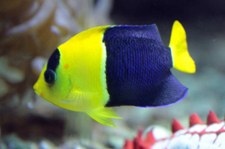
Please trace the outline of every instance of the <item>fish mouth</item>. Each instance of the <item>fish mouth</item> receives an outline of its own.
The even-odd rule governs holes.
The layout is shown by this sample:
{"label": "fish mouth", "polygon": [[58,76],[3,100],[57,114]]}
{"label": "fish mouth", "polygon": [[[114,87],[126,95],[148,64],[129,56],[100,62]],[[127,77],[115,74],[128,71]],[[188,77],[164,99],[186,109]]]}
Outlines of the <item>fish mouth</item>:
{"label": "fish mouth", "polygon": [[33,89],[36,94],[40,95],[40,93],[38,89],[38,84],[36,82],[33,86]]}
{"label": "fish mouth", "polygon": [[36,93],[37,88],[37,84],[36,82],[33,86],[33,89]]}
{"label": "fish mouth", "polygon": [[45,95],[42,90],[41,91],[37,83],[35,83],[33,87],[34,92],[39,96],[43,98],[45,98]]}

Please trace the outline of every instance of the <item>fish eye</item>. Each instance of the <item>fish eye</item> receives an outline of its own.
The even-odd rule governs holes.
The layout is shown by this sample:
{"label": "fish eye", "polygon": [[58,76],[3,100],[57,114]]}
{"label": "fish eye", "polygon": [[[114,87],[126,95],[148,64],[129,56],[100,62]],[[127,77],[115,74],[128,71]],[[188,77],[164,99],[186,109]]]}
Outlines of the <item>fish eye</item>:
{"label": "fish eye", "polygon": [[53,84],[55,82],[56,78],[56,73],[51,69],[47,69],[44,74],[45,81],[49,84]]}

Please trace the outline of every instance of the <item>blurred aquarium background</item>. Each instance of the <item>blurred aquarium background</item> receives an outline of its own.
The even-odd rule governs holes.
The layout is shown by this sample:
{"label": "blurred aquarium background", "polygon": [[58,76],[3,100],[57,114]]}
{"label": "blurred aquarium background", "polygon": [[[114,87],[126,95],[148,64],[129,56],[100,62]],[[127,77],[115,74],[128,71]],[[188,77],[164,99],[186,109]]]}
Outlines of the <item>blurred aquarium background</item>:
{"label": "blurred aquarium background", "polygon": [[[225,33],[225,1],[213,1],[207,0],[203,1],[183,0],[178,1],[148,0],[32,0],[17,0],[5,1],[1,0],[0,3],[0,149],[54,149],[58,148],[65,149],[91,149],[122,148],[125,138],[133,138],[137,131],[142,128],[144,129],[150,126],[157,125],[170,129],[170,121],[175,117],[181,121],[184,125],[188,126],[188,118],[190,114],[196,112],[205,120],[209,110],[215,111],[221,119],[225,114]],[[54,106],[46,101],[41,99],[34,94],[32,87],[38,76],[43,64],[47,59],[53,50],[61,43],[82,30],[99,25],[112,24],[149,24],[156,23],[160,32],[165,45],[169,43],[171,27],[174,20],[179,20],[183,25],[186,30],[189,50],[197,65],[197,73],[193,75],[181,73],[173,70],[173,72],[178,79],[189,88],[189,94],[187,98],[176,104],[167,107],[159,108],[151,108],[121,107],[115,108],[118,114],[124,119],[116,121],[117,128],[111,128],[103,126],[93,121],[83,113],[71,112]]]}

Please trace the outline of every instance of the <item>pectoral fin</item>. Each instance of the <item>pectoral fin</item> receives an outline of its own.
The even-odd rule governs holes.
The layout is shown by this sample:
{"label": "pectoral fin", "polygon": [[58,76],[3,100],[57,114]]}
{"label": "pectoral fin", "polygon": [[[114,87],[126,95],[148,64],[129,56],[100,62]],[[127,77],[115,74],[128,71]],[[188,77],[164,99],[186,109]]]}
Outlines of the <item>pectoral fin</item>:
{"label": "pectoral fin", "polygon": [[101,107],[96,109],[95,109],[89,112],[87,112],[88,115],[96,121],[104,125],[108,126],[115,127],[115,125],[112,119],[121,119],[121,117],[120,117],[114,112],[112,108],[109,108]]}

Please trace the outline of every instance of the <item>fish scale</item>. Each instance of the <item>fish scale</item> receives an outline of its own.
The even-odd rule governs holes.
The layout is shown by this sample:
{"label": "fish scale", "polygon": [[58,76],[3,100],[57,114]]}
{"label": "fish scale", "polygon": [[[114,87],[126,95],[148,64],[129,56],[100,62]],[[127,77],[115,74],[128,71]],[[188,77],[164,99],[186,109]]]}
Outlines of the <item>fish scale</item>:
{"label": "fish scale", "polygon": [[139,131],[138,135],[132,140],[126,140],[123,149],[225,149],[225,122],[218,119],[217,115],[214,112],[210,111],[207,118],[207,122],[203,124],[203,122],[197,114],[192,114],[189,119],[189,128],[185,128],[181,125],[179,121],[175,119],[173,120],[171,125],[172,131],[172,135],[168,137],[165,137],[160,139],[156,139],[154,132],[153,134],[154,128],[149,131],[146,136],[147,137],[143,137],[142,132],[143,131]]}

